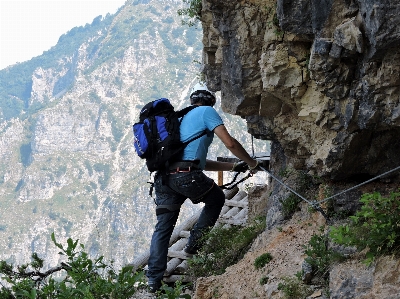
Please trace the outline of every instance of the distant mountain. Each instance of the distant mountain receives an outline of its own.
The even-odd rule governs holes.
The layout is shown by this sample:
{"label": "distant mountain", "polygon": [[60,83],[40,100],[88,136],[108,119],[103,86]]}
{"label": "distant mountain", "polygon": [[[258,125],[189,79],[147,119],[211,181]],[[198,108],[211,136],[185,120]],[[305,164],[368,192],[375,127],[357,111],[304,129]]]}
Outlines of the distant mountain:
{"label": "distant mountain", "polygon": [[[141,107],[148,101],[161,97],[168,97],[178,108],[188,104],[188,90],[198,79],[202,48],[200,28],[182,26],[177,11],[182,5],[181,1],[170,0],[154,1],[128,1],[114,14],[95,18],[90,25],[74,28],[59,38],[58,44],[40,56],[0,71],[0,258],[20,264],[28,260],[32,251],[37,251],[51,266],[58,262],[57,250],[50,240],[50,234],[54,231],[58,240],[63,243],[68,237],[81,240],[92,256],[103,255],[120,265],[131,261],[133,257],[147,249],[155,221],[154,205],[149,194],[149,174],[144,164],[133,152],[131,126],[136,120]],[[238,131],[247,130],[244,121],[224,116],[227,125]],[[192,214],[197,208],[186,202],[181,213],[182,219]],[[219,142],[211,148],[211,156],[226,155]],[[241,133],[239,139],[250,146],[249,135]]]}

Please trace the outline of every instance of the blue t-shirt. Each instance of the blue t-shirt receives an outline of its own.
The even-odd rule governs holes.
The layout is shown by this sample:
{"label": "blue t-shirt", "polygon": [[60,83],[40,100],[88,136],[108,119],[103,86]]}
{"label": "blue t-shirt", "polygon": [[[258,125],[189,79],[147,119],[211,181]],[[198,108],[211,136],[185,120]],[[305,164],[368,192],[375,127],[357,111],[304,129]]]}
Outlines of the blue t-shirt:
{"label": "blue t-shirt", "polygon": [[204,170],[208,149],[213,140],[214,135],[213,130],[218,126],[224,124],[220,116],[215,110],[215,109],[209,106],[199,106],[186,114],[183,118],[180,128],[181,141],[184,142],[189,140],[201,134],[206,129],[207,134],[189,143],[186,147],[181,158],[183,160],[200,160],[200,168]]}

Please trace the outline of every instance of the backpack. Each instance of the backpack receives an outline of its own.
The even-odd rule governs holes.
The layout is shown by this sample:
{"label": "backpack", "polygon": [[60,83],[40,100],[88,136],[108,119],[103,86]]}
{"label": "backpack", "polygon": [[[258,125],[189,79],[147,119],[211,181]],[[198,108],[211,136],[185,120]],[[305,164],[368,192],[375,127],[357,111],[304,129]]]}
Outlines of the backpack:
{"label": "backpack", "polygon": [[139,121],[133,125],[134,141],[134,147],[137,154],[140,158],[145,159],[148,170],[151,172],[168,168],[169,163],[174,161],[184,148],[191,142],[206,134],[206,131],[186,142],[180,142],[180,124],[184,115],[198,106],[190,106],[176,112],[169,100],[165,98],[160,99],[149,102],[142,108],[139,117]]}

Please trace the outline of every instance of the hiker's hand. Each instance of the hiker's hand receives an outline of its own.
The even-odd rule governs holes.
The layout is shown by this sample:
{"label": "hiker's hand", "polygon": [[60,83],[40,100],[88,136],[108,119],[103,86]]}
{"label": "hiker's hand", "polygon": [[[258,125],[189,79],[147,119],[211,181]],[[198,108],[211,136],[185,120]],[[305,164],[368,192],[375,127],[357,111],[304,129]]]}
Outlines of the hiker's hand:
{"label": "hiker's hand", "polygon": [[246,172],[249,168],[248,164],[242,161],[240,162],[234,163],[234,165],[231,171],[234,172]]}
{"label": "hiker's hand", "polygon": [[255,173],[262,170],[260,167],[261,166],[259,161],[258,160],[254,160],[256,161],[256,165],[252,167],[249,165],[250,172],[254,174]]}

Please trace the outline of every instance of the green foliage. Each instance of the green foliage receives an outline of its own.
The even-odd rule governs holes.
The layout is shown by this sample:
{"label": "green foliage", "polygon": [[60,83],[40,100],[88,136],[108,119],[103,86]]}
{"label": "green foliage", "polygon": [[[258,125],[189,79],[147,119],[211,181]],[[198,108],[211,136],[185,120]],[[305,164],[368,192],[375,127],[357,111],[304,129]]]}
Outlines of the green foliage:
{"label": "green foliage", "polygon": [[278,173],[280,177],[284,178],[282,177],[284,177],[288,178],[287,177],[294,171],[288,168],[282,168],[284,169],[280,169]]}
{"label": "green foliage", "polygon": [[275,28],[274,32],[277,38],[283,38],[284,32],[285,34],[284,30],[281,29],[279,25],[279,20],[278,22],[277,14],[274,15],[273,24],[275,25],[276,29]]}
{"label": "green foliage", "polygon": [[86,72],[87,73],[91,72],[102,64],[112,59],[118,58],[122,58],[125,51],[130,45],[126,43],[127,39],[132,41],[139,37],[139,35],[146,31],[154,23],[151,17],[136,18],[132,15],[130,18],[120,22],[116,22],[110,31],[109,39],[105,44],[103,39],[99,39],[94,42],[96,43],[95,47],[98,47],[96,61]]}
{"label": "green foliage", "polygon": [[202,5],[202,1],[200,0],[182,0],[184,4],[185,3],[189,6],[187,8],[179,9],[178,11],[178,15],[183,17],[182,21],[182,25],[187,25],[190,27],[195,25],[200,21],[201,15]]}
{"label": "green foliage", "polygon": [[261,277],[260,281],[259,279],[260,285],[264,285],[268,283],[269,277],[268,276],[265,276]]}
{"label": "green foliage", "polygon": [[354,216],[350,216],[351,222],[352,223],[331,228],[330,236],[334,242],[348,246],[355,246],[359,250],[368,249],[364,263],[368,265],[372,263],[377,256],[399,251],[400,241],[400,206],[399,202],[400,196],[400,192],[392,192],[388,197],[384,197],[379,193],[364,194],[359,201],[363,204],[360,210]]}
{"label": "green foliage", "polygon": [[285,199],[280,201],[282,205],[282,211],[284,218],[289,218],[298,208],[299,203],[301,202],[301,198],[300,198],[296,195],[292,193]]}
{"label": "green foliage", "polygon": [[271,20],[267,22],[268,25],[275,28],[274,31],[275,34],[277,38],[282,38],[285,32],[280,28],[279,21],[276,11],[277,9],[276,3],[274,6],[267,6],[265,7],[268,15],[271,15],[273,12],[272,19],[273,20],[269,19]]}
{"label": "green foliage", "polygon": [[312,289],[302,283],[301,281],[294,277],[283,277],[283,282],[279,283],[278,286],[278,290],[282,291],[285,299],[303,299],[312,294]]}
{"label": "green foliage", "polygon": [[258,269],[262,268],[263,267],[272,260],[273,257],[272,256],[270,253],[265,253],[255,259],[254,264],[255,268]]}
{"label": "green foliage", "polygon": [[[144,283],[144,272],[133,272],[132,266],[124,267],[117,273],[112,266],[105,264],[102,256],[94,260],[90,259],[87,253],[83,251],[84,247],[82,244],[78,244],[78,240],[68,239],[66,248],[57,242],[53,233],[51,237],[55,245],[61,250],[59,254],[66,257],[66,262],[61,263],[58,267],[50,269],[45,272],[40,271],[44,264],[44,261],[38,257],[36,253],[32,254],[32,262],[18,267],[16,272],[13,266],[4,261],[0,261],[0,272],[10,287],[3,287],[0,291],[0,298],[30,298],[34,299],[57,298],[80,298],[84,299],[95,298],[131,298],[136,291],[136,288]],[[52,277],[56,273],[56,277]]]}
{"label": "green foliage", "polygon": [[[282,213],[285,218],[289,218],[298,209],[299,203],[303,200],[292,192],[288,197],[280,201],[282,205]],[[296,192],[302,195],[313,186],[313,181],[311,176],[302,171],[297,173],[296,186]],[[293,172],[293,170],[285,169],[280,171],[280,175],[283,177],[289,177]]]}
{"label": "green foliage", "polygon": [[204,244],[200,252],[189,261],[189,267],[188,274],[194,277],[205,277],[213,275],[218,275],[224,273],[226,268],[234,264],[243,257],[249,246],[256,236],[265,229],[265,220],[256,220],[253,224],[245,227],[233,226],[229,228],[216,227],[209,232],[204,234],[201,240]]}
{"label": "green foliage", "polygon": [[177,281],[174,287],[169,286],[165,284],[163,284],[159,292],[158,293],[157,299],[171,299],[182,298],[189,299],[192,297],[188,294],[183,294],[184,290],[189,286],[187,285],[183,285],[181,281]]}
{"label": "green foliage", "polygon": [[244,189],[246,192],[250,192],[249,191],[254,185],[254,183],[248,183],[244,184]]}
{"label": "green foliage", "polygon": [[323,277],[328,273],[330,267],[334,262],[343,260],[343,256],[339,253],[333,250],[328,247],[329,236],[323,232],[324,227],[320,227],[320,234],[313,234],[310,240],[307,245],[303,246],[305,250],[304,251],[307,256],[305,260],[311,265],[314,273]]}

